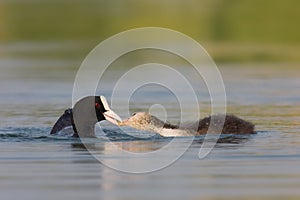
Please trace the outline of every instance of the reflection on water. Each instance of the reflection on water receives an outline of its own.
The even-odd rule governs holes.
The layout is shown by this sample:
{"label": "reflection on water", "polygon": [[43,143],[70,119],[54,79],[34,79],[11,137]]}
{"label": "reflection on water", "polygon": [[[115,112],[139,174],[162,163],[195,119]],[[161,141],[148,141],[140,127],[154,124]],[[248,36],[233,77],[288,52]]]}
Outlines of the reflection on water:
{"label": "reflection on water", "polygon": [[[221,66],[220,70],[224,79],[228,101],[228,111],[254,123],[259,134],[248,136],[223,135],[210,155],[201,161],[197,157],[203,138],[197,137],[185,154],[174,164],[157,172],[140,175],[121,173],[106,167],[90,155],[79,139],[65,136],[50,136],[49,132],[52,125],[65,108],[70,107],[73,81],[76,71],[71,68],[62,68],[73,63],[59,57],[60,62],[44,59],[39,64],[27,57],[27,62],[19,62],[5,54],[1,54],[0,61],[0,109],[0,185],[1,199],[84,199],[184,199],[256,199],[298,199],[300,183],[300,133],[300,111],[299,100],[300,72],[298,68],[287,65],[283,68],[269,65],[251,66]],[[156,136],[145,138],[145,133],[131,131],[132,135],[123,135],[108,123],[99,123],[113,144],[99,138],[88,145],[111,162],[126,163],[123,157],[112,157],[112,144],[131,152],[146,152],[155,150],[168,143],[172,139]],[[132,111],[148,109],[151,101],[168,106],[168,120],[174,123],[178,122],[178,111],[164,94],[149,90],[148,96],[143,97],[142,93],[136,94],[136,103],[131,104]],[[201,118],[209,114],[209,102],[201,102]],[[120,99],[118,112],[123,117],[128,117],[124,102]],[[181,138],[183,145],[186,138]],[[110,93],[103,91],[104,96]],[[147,93],[147,89],[141,92]],[[142,138],[139,134],[144,134]]]}
{"label": "reflection on water", "polygon": [[[258,197],[271,199],[277,196],[283,197],[298,197],[299,175],[299,144],[294,142],[300,141],[300,137],[289,134],[277,132],[261,132],[256,135],[242,138],[235,138],[231,136],[223,138],[210,155],[202,161],[196,157],[202,143],[200,139],[195,141],[184,155],[174,164],[169,167],[154,173],[139,175],[124,174],[113,170],[101,164],[90,155],[80,143],[79,139],[72,139],[40,140],[36,138],[31,141],[17,142],[6,141],[1,143],[1,156],[0,175],[1,194],[8,198],[16,196],[12,191],[19,191],[18,195],[22,195],[26,199],[36,199],[40,198],[51,199],[56,198],[60,199],[65,198],[77,199],[81,198],[106,199],[116,199],[120,198],[137,199],[141,198],[150,199],[163,197],[168,198],[180,199],[185,197],[190,198],[219,198],[223,199],[247,197],[252,198]],[[122,144],[123,147],[138,148],[140,144],[146,148],[150,148],[157,145],[157,141],[127,141]],[[101,151],[107,155],[107,159],[112,159],[116,162],[123,163],[125,158],[121,157],[115,158],[110,156],[110,147],[103,143]],[[281,147],[278,141],[284,143]]]}

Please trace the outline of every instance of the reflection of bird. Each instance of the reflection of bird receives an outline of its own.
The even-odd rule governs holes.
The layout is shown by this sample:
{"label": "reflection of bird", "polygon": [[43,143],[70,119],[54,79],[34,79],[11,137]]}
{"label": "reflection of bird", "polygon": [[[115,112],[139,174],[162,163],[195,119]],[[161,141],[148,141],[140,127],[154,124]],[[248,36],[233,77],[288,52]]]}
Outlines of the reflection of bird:
{"label": "reflection of bird", "polygon": [[[133,115],[127,119],[119,123],[119,125],[124,126],[129,126],[141,130],[154,132],[166,137],[185,136],[194,136],[207,133],[210,123],[212,123],[210,127],[210,133],[220,133],[226,134],[224,133],[231,134],[253,134],[255,133],[253,124],[237,117],[233,115],[215,115],[212,117],[208,117],[201,120],[197,124],[193,124],[187,125],[181,127],[171,124],[165,123],[156,117],[144,112],[139,112],[137,113],[133,113]],[[223,129],[220,129],[220,122],[221,124],[224,118],[224,124]]]}
{"label": "reflection of bird", "polygon": [[96,123],[103,120],[107,120],[115,124],[122,120],[119,116],[110,109],[105,97],[101,96],[88,96],[78,101],[75,105],[73,109],[69,109],[65,110],[64,114],[60,117],[54,125],[50,133],[51,134],[56,134],[63,130],[63,129],[73,127],[73,136],[78,137],[78,136],[85,137],[94,137],[94,127]]}

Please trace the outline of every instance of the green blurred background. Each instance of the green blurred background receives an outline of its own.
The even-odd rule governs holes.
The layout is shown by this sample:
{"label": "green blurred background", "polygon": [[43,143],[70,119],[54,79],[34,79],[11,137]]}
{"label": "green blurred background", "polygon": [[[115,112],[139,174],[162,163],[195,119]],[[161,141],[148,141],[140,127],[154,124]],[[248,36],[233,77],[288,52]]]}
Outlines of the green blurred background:
{"label": "green blurred background", "polygon": [[[148,26],[155,26],[173,29],[189,35],[201,43],[217,63],[236,62],[240,63],[255,62],[279,62],[298,63],[300,59],[300,28],[299,24],[300,16],[300,1],[296,0],[206,0],[199,1],[193,0],[166,0],[162,1],[128,0],[115,0],[111,1],[95,0],[1,0],[0,5],[0,41],[2,45],[15,43],[30,42],[69,42],[80,41],[80,47],[76,46],[76,50],[72,49],[49,52],[44,52],[48,56],[52,54],[77,58],[82,60],[91,49],[101,41],[112,35],[132,28]],[[18,53],[28,57],[29,51],[23,51]],[[34,55],[43,56],[43,52],[33,52]]]}

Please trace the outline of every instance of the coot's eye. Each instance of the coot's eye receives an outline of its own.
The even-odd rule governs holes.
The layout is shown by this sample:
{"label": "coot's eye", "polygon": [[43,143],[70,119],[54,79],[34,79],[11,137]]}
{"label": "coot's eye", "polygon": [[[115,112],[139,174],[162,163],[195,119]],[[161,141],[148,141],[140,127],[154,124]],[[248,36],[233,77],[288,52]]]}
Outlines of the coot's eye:
{"label": "coot's eye", "polygon": [[133,115],[132,116],[136,115],[136,112],[135,112],[131,114]]}
{"label": "coot's eye", "polygon": [[97,101],[95,104],[96,109],[97,108],[101,107],[100,106],[100,105]]}

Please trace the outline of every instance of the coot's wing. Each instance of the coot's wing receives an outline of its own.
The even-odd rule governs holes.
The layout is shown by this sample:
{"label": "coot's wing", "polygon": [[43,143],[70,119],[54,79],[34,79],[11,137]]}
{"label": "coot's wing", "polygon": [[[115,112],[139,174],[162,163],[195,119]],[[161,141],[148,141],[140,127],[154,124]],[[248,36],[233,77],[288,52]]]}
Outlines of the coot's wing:
{"label": "coot's wing", "polygon": [[72,110],[71,108],[66,110],[65,110],[64,114],[57,120],[52,129],[50,133],[51,134],[55,134],[65,128],[65,127],[72,126]]}

